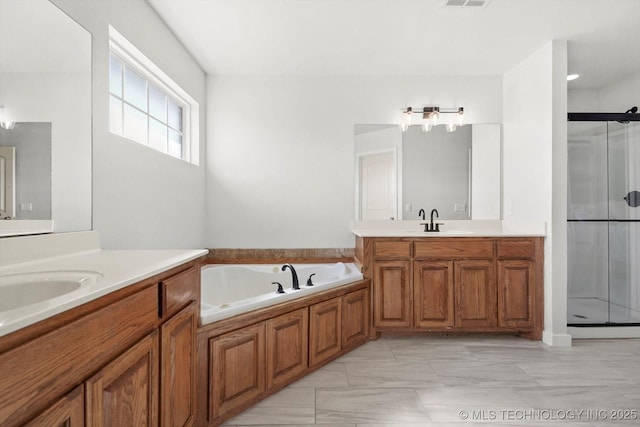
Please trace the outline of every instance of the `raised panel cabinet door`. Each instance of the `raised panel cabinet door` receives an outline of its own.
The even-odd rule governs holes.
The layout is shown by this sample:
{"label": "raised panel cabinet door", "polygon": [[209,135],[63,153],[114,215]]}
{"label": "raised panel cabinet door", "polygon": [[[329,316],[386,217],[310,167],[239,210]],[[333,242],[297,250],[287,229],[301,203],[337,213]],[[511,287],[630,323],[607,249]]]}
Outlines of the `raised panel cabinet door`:
{"label": "raised panel cabinet door", "polygon": [[374,327],[408,327],[412,326],[412,306],[411,308],[412,294],[410,268],[410,261],[375,261],[374,266],[373,291],[374,297],[373,312],[374,310]]}
{"label": "raised panel cabinet door", "polygon": [[25,427],[81,427],[85,425],[85,404],[84,385],[80,385],[61,399],[40,415],[25,425]]}
{"label": "raised panel cabinet door", "polygon": [[455,312],[455,328],[495,328],[497,321],[496,292],[495,265],[493,261],[487,260],[454,261],[454,278]]}
{"label": "raised panel cabinet door", "polygon": [[308,366],[308,309],[304,308],[266,321],[267,383],[268,388],[288,383],[306,370]]}
{"label": "raised panel cabinet door", "polygon": [[498,326],[503,327],[516,327],[521,328],[534,326],[534,299],[533,290],[534,282],[533,277],[534,271],[533,262],[525,260],[504,260],[498,262]]}
{"label": "raised panel cabinet door", "polygon": [[414,315],[414,326],[421,328],[452,328],[454,324],[454,297],[453,280],[454,274],[453,261],[415,261],[413,267]]}
{"label": "raised panel cabinet door", "polygon": [[347,349],[355,347],[367,341],[369,336],[370,314],[370,298],[368,289],[362,289],[357,291],[347,294],[342,297],[342,349]]}
{"label": "raised panel cabinet door", "polygon": [[160,402],[160,426],[167,427],[181,427],[193,425],[195,415],[196,389],[196,339],[197,317],[197,304],[194,302],[167,321],[161,327],[161,355],[160,364],[161,379]]}
{"label": "raised panel cabinet door", "polygon": [[335,298],[330,300],[310,306],[310,320],[309,365],[314,366],[330,358],[341,351],[341,298]]}
{"label": "raised panel cabinet door", "polygon": [[211,418],[214,419],[233,409],[246,405],[260,396],[265,390],[265,322],[250,326],[213,338],[210,343],[209,368],[211,375],[209,381],[210,409]]}
{"label": "raised panel cabinet door", "polygon": [[107,365],[86,382],[86,417],[87,425],[91,427],[125,427],[158,426],[159,354],[159,331],[155,330],[113,361]]}

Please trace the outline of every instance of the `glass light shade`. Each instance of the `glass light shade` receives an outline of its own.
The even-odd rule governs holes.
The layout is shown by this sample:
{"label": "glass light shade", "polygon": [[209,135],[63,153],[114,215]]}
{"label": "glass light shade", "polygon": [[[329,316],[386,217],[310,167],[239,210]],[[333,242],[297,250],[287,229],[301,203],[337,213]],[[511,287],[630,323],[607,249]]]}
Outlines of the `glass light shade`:
{"label": "glass light shade", "polygon": [[15,126],[15,121],[10,120],[4,106],[0,106],[0,127],[9,130],[13,129]]}
{"label": "glass light shade", "polygon": [[400,125],[402,132],[403,132],[407,131],[412,121],[412,111],[410,110],[406,110],[408,111],[403,111],[401,117],[401,121]]}
{"label": "glass light shade", "polygon": [[456,130],[457,126],[457,125],[452,123],[448,123],[445,125],[447,133],[448,132],[454,132]]}
{"label": "glass light shade", "polygon": [[436,111],[431,112],[429,116],[431,121],[431,123],[433,126],[438,125],[440,117],[440,115],[439,111],[435,110]]}
{"label": "glass light shade", "polygon": [[462,107],[461,106],[458,110],[458,122],[457,124],[461,126],[464,125],[465,121],[464,115],[464,111]]}
{"label": "glass light shade", "polygon": [[422,131],[427,132],[431,131],[432,127],[432,125],[431,121],[427,118],[428,119],[423,120],[422,127]]}

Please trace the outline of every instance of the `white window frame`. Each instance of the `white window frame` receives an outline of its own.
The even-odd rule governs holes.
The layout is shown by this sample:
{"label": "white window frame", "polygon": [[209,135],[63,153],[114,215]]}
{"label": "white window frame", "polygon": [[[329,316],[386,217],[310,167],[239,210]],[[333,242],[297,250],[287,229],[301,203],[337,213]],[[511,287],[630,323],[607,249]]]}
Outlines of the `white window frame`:
{"label": "white window frame", "polygon": [[[182,159],[195,165],[199,165],[199,104],[171,78],[114,28],[109,24],[109,50],[122,60],[123,65],[127,65],[138,73],[149,82],[155,85],[175,101],[182,107]],[[135,142],[153,149],[149,145],[138,142],[119,135],[127,140]]]}

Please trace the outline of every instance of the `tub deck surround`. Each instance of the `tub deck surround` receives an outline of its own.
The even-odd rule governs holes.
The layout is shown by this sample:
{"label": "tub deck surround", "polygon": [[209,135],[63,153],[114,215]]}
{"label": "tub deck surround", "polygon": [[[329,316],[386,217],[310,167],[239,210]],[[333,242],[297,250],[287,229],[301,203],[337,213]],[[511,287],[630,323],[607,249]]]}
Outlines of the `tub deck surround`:
{"label": "tub deck surround", "polygon": [[[292,290],[292,275],[290,271],[282,271],[282,264],[250,264],[232,265],[224,264],[203,266],[202,271],[202,281],[201,322],[205,324],[268,306],[290,301],[350,283],[362,280],[363,276],[356,264],[339,262],[331,264],[292,264],[297,272],[300,290]],[[273,282],[281,283],[284,293],[277,293]],[[306,282],[311,276],[313,286],[307,286]]]}
{"label": "tub deck surround", "polygon": [[209,249],[209,253],[205,262],[212,264],[259,264],[270,263],[274,264],[281,263],[314,263],[353,262],[354,252],[353,248],[295,248],[293,249]]}
{"label": "tub deck surround", "polygon": [[368,341],[370,337],[370,280],[364,279],[283,302],[203,325],[198,329],[198,418],[195,425],[218,426],[236,414]]}
{"label": "tub deck surround", "polygon": [[[99,239],[95,231],[85,233],[68,233],[0,239],[0,252],[3,265],[0,268],[0,276],[24,273],[82,270],[99,272],[101,275],[95,283],[55,298],[12,310],[0,312],[0,337],[64,312],[150,277],[206,255],[207,250],[100,250]],[[9,264],[6,260],[13,260],[18,262]],[[33,258],[29,258],[29,253],[33,253]]]}

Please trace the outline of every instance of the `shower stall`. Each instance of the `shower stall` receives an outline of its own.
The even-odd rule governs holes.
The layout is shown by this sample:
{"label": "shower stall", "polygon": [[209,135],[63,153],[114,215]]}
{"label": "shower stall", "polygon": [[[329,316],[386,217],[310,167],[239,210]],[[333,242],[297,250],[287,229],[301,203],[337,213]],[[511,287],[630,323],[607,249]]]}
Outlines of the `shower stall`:
{"label": "shower stall", "polygon": [[568,286],[568,326],[605,326],[640,325],[640,115],[629,111],[623,114],[593,113],[568,113]]}

